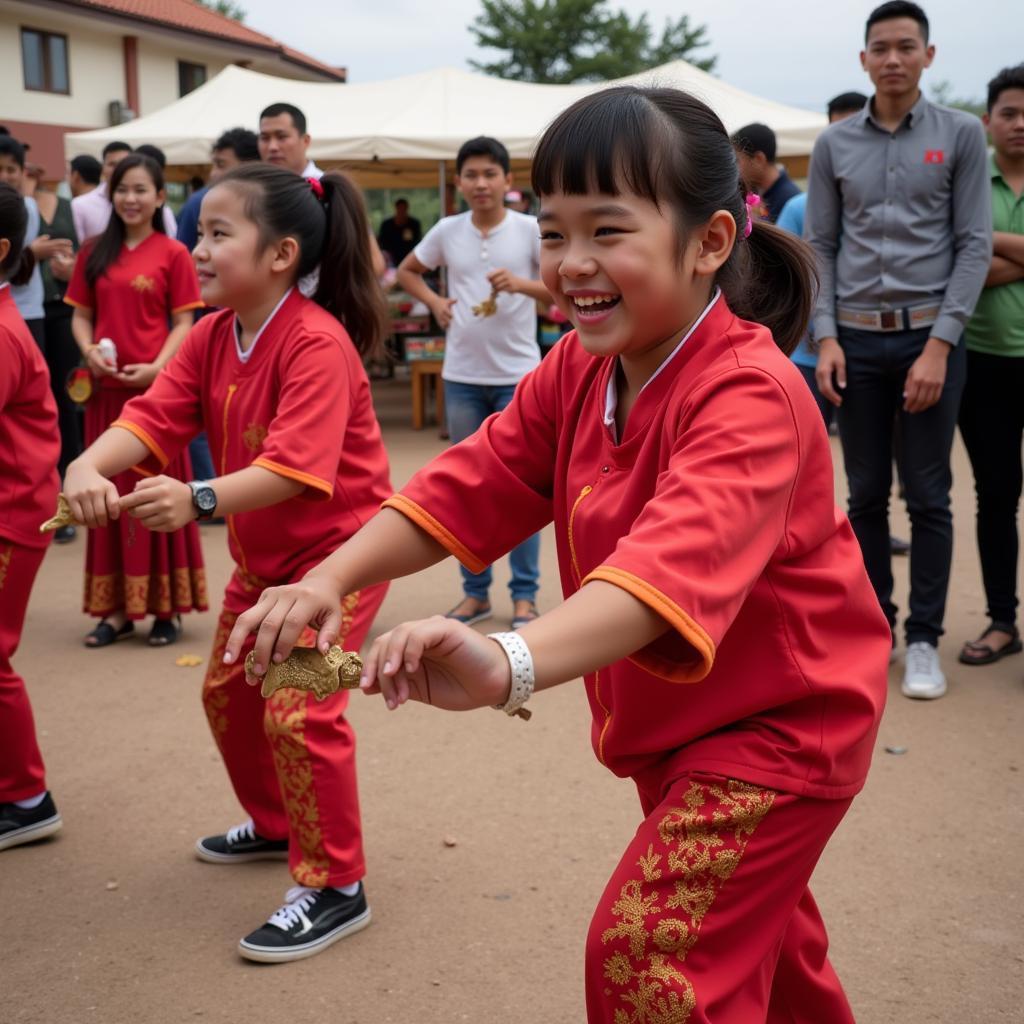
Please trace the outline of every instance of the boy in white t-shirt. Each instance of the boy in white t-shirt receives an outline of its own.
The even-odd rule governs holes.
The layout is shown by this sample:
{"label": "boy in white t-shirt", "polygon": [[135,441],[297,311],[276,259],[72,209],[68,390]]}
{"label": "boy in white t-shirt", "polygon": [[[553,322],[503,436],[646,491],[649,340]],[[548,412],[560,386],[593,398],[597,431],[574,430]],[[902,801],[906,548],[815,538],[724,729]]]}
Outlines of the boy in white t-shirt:
{"label": "boy in white t-shirt", "polygon": [[[446,351],[442,373],[450,437],[455,444],[474,433],[488,416],[502,410],[510,401],[519,380],[539,363],[540,353],[536,336],[536,301],[550,305],[551,298],[539,279],[540,236],[535,218],[504,208],[504,198],[511,185],[510,162],[506,148],[494,138],[478,137],[463,144],[456,158],[456,183],[470,208],[467,212],[442,219],[405,258],[398,269],[398,284],[413,297],[425,302],[446,334]],[[535,601],[539,574],[539,538],[537,534],[510,552],[514,629],[537,617]],[[490,591],[491,567],[478,574],[462,569],[464,598],[447,614],[467,624],[491,617]],[[442,298],[425,283],[422,276],[440,266],[448,267],[449,298]],[[490,317],[473,312],[494,294],[497,310]]]}

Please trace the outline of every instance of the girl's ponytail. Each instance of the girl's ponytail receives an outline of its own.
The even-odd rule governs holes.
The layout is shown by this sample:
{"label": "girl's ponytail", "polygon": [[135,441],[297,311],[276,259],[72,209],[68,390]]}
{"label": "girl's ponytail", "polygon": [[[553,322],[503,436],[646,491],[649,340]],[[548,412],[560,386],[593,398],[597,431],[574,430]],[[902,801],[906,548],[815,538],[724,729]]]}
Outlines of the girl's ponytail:
{"label": "girl's ponytail", "polygon": [[743,239],[741,231],[732,255],[718,275],[718,282],[731,309],[740,318],[760,323],[769,328],[778,346],[788,356],[806,333],[811,317],[818,278],[813,252],[801,239],[765,221],[753,221],[750,235]]}
{"label": "girl's ponytail", "polygon": [[6,238],[9,243],[9,248],[0,266],[0,277],[16,287],[25,284],[29,281],[35,265],[34,256],[24,242],[27,226],[27,212],[24,200],[18,191],[6,183],[0,183],[0,238]]}
{"label": "girl's ponytail", "polygon": [[319,261],[319,281],[313,298],[343,324],[362,357],[372,355],[381,345],[387,329],[387,311],[381,287],[375,276],[370,242],[371,230],[361,192],[346,176],[331,172],[320,179],[326,212],[326,230]]}

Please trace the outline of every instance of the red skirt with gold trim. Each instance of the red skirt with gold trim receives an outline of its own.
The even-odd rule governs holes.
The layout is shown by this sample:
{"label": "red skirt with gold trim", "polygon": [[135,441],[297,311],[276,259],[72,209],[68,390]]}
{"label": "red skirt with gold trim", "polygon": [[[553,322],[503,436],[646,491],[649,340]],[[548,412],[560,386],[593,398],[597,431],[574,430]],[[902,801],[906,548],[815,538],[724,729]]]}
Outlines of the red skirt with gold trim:
{"label": "red skirt with gold trim", "polygon": [[[164,616],[208,609],[207,586],[198,527],[194,522],[173,533],[151,532],[129,515],[124,515],[104,528],[88,531],[83,609],[88,614],[99,617],[122,611],[129,620],[139,620],[150,614]],[[85,408],[85,442],[90,445],[117,419],[128,400],[144,392],[133,389],[105,389],[97,387]],[[165,467],[166,475],[185,481],[193,477],[187,449]],[[111,478],[120,494],[131,493],[140,477],[135,471],[126,471]]]}

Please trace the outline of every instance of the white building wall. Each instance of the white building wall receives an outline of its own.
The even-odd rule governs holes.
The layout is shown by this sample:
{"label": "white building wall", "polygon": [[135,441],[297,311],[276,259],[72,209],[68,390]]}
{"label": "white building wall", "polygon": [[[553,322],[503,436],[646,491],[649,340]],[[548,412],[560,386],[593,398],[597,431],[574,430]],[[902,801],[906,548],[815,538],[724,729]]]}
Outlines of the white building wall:
{"label": "white building wall", "polygon": [[[108,105],[111,100],[126,100],[121,37],[72,28],[46,10],[38,9],[22,16],[0,9],[0,115],[22,121],[90,127],[102,127],[108,124]],[[70,96],[25,90],[20,31],[22,27],[56,32],[67,36],[70,88]]]}
{"label": "white building wall", "polygon": [[190,49],[185,43],[177,47],[165,46],[147,39],[138,38],[138,75],[140,111],[135,112],[141,116],[155,112],[180,98],[179,91],[178,60],[204,65],[207,70],[207,80],[213,77],[227,65],[228,61],[203,54]]}

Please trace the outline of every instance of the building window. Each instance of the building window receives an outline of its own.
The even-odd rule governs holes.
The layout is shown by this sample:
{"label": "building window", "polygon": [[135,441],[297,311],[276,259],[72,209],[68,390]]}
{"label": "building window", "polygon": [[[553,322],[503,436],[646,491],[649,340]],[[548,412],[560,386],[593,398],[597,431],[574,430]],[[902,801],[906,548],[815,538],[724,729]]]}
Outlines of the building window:
{"label": "building window", "polygon": [[207,79],[207,71],[206,66],[178,60],[179,96],[184,96],[205,83]]}
{"label": "building window", "polygon": [[65,35],[23,28],[21,32],[21,38],[24,84],[25,90],[69,94],[68,41]]}

